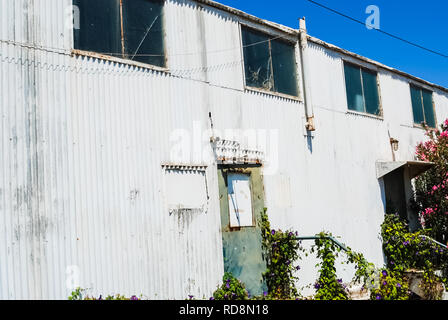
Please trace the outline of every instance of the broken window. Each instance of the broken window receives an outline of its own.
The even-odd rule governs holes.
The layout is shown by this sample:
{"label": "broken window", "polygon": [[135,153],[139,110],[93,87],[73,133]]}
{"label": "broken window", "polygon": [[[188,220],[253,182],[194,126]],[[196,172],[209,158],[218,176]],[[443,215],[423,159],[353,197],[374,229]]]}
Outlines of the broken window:
{"label": "broken window", "polygon": [[74,29],[74,48],[132,60],[162,67],[166,66],[165,57],[165,50],[163,38],[163,7],[164,1],[160,0],[73,0],[73,5],[79,7],[80,21],[79,29]]}
{"label": "broken window", "polygon": [[348,63],[344,63],[344,68],[346,88],[348,106],[349,110],[380,116],[381,112],[379,100],[379,96],[377,80],[377,74],[370,70]]}
{"label": "broken window", "polygon": [[160,66],[164,66],[165,62],[164,51],[162,13],[163,2],[159,1],[137,0],[127,0],[123,2],[123,15],[125,46],[125,54],[127,58],[149,64]]}
{"label": "broken window", "polygon": [[436,121],[435,116],[432,96],[432,92],[421,88],[416,87],[411,84],[411,96],[414,121],[415,124],[420,124],[424,123],[432,128],[436,128]]}
{"label": "broken window", "polygon": [[270,91],[277,92],[293,96],[298,96],[295,49],[295,45],[285,41],[277,39],[274,40],[267,35],[242,26],[242,36],[246,82],[246,86],[264,89]]}
{"label": "broken window", "polygon": [[252,227],[254,224],[253,219],[252,204],[252,200],[250,184],[250,175],[246,174],[234,173],[229,173],[227,177],[228,189],[229,212],[230,216],[230,227],[234,228],[245,227]]}

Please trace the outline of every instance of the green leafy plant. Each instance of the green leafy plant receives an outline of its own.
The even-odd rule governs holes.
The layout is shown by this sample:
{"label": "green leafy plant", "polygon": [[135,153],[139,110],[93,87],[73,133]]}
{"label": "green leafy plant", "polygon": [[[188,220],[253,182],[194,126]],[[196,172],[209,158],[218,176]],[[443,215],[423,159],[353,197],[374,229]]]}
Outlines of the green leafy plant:
{"label": "green leafy plant", "polygon": [[[406,271],[415,270],[424,270],[422,289],[426,292],[425,296],[429,299],[439,299],[441,292],[441,284],[447,282],[446,272],[448,261],[448,251],[426,238],[430,230],[422,230],[412,233],[409,230],[407,223],[395,215],[386,215],[385,220],[381,227],[381,234],[383,241],[383,249],[387,262],[386,264],[387,270],[382,271],[388,274],[388,277],[396,279],[396,282],[401,285],[400,290],[396,292],[392,290],[388,290],[391,279],[385,281],[387,284],[382,292],[376,292],[381,298],[385,299],[401,297],[405,290],[407,278],[404,275]],[[439,277],[435,274],[435,270],[443,270],[443,276]]]}
{"label": "green leafy plant", "polygon": [[446,269],[448,258],[448,250],[438,245],[427,238],[428,230],[421,230],[413,233],[409,232],[407,224],[396,215],[386,215],[382,228],[383,250],[387,259],[387,265],[388,269],[399,272],[405,271],[409,269],[414,269],[427,270],[436,268],[440,270]]}
{"label": "green leafy plant", "polygon": [[328,238],[329,234],[322,232],[319,236],[319,238],[315,240],[315,246],[310,250],[317,253],[317,258],[321,260],[317,266],[319,267],[319,277],[314,286],[316,290],[315,299],[318,300],[348,300],[349,298],[348,293],[341,280],[337,279],[335,263],[338,254],[341,250],[335,243]]}
{"label": "green leafy plant", "polygon": [[371,290],[371,300],[408,300],[410,296],[409,286],[408,279],[404,277],[402,273],[383,269],[380,273],[379,278],[379,282],[378,287]]}
{"label": "green leafy plant", "polygon": [[[412,267],[418,265],[426,259],[427,255],[427,249],[422,246],[421,232],[411,234],[406,223],[399,218],[399,216],[394,214],[395,215],[386,215],[385,220],[381,227],[381,233],[383,241],[383,250],[387,259],[387,268],[392,271],[401,273]],[[422,248],[419,251],[418,248]]]}
{"label": "green leafy plant", "polygon": [[223,282],[221,286],[213,293],[213,300],[248,300],[249,296],[247,291],[243,283],[239,280],[235,278],[232,274],[227,272],[223,277]]}
{"label": "green leafy plant", "polygon": [[428,268],[424,271],[423,276],[423,280],[421,285],[420,286],[424,292],[427,300],[441,300],[444,289],[441,279],[437,276],[433,270],[429,268]]}
{"label": "green leafy plant", "polygon": [[[298,280],[296,273],[301,268],[297,264],[297,260],[301,259],[300,252],[308,254],[304,249],[298,239],[298,233],[293,231],[273,230],[270,225],[266,210],[261,214],[261,224],[263,243],[263,249],[267,266],[267,270],[263,276],[268,286],[268,293],[262,298],[269,299],[298,299],[300,296],[294,284]],[[322,232],[316,241],[314,247],[310,250],[317,253],[317,257],[322,261],[319,264],[319,278],[315,284],[317,291],[315,299],[324,300],[344,300],[348,299],[348,292],[341,279],[337,279],[335,264],[335,260],[341,249],[328,238],[332,235]],[[374,270],[374,265],[368,262],[362,254],[354,252],[351,248],[347,248],[347,263],[351,263],[355,265],[356,272],[352,281],[365,284],[371,276]]]}
{"label": "green leafy plant", "polygon": [[294,282],[298,280],[296,273],[300,268],[296,263],[300,258],[299,253],[302,249],[300,241],[297,240],[297,232],[289,231],[275,230],[271,229],[270,223],[265,209],[261,216],[261,223],[264,256],[267,264],[267,269],[263,276],[267,284],[268,288],[267,297],[273,299],[297,299],[298,293]]}
{"label": "green leafy plant", "polygon": [[87,289],[83,289],[79,287],[75,289],[68,298],[68,300],[83,300],[83,295],[86,290]]}
{"label": "green leafy plant", "polygon": [[114,295],[109,295],[104,298],[103,298],[101,294],[98,298],[91,296],[90,297],[87,293],[87,289],[83,289],[79,287],[74,290],[68,298],[68,300],[120,300],[141,300],[141,295],[140,298],[136,296],[135,295],[129,298],[128,298],[123,295],[118,294]]}
{"label": "green leafy plant", "polygon": [[311,249],[311,253],[316,253],[317,257],[320,261],[317,266],[319,269],[319,277],[314,286],[316,290],[315,300],[346,300],[350,299],[349,292],[346,285],[343,283],[342,279],[338,279],[335,265],[336,259],[343,253],[347,258],[341,262],[344,264],[352,264],[355,268],[355,273],[350,284],[362,284],[364,290],[372,280],[375,270],[375,266],[366,259],[363,254],[353,251],[350,247],[337,245],[333,240],[334,238],[331,233],[321,232],[317,237],[314,245]]}
{"label": "green leafy plant", "polygon": [[[106,296],[107,297],[103,300],[139,300],[141,299],[136,296],[135,295],[129,298],[123,295],[117,294],[116,295],[112,295]],[[93,299],[96,300],[102,300],[100,299]]]}
{"label": "green leafy plant", "polygon": [[349,247],[347,247],[346,256],[347,254],[347,259],[345,263],[349,263],[355,265],[355,274],[352,280],[352,284],[362,284],[365,289],[370,281],[370,284],[375,273],[375,264],[371,263],[365,258],[363,254],[355,252]]}

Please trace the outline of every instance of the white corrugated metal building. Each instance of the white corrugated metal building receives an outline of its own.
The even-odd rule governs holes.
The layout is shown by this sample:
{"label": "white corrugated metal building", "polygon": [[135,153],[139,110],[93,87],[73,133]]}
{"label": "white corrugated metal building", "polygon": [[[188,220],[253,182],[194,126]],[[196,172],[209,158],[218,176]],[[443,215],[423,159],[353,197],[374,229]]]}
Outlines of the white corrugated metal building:
{"label": "white corrugated metal building", "polygon": [[[66,299],[74,282],[96,295],[120,293],[125,295],[142,294],[151,299],[184,299],[189,295],[208,298],[219,283],[225,268],[226,246],[238,243],[222,239],[228,231],[223,224],[223,210],[230,215],[230,227],[251,228],[252,222],[241,208],[254,210],[264,204],[275,228],[298,230],[301,235],[313,235],[323,230],[329,231],[379,266],[384,264],[379,233],[386,206],[385,182],[378,170],[378,162],[412,161],[417,142],[424,140],[424,131],[418,124],[412,92],[419,91],[426,118],[425,93],[431,92],[437,123],[448,118],[448,90],[307,36],[308,44],[300,50],[299,31],[268,22],[208,0],[167,0],[161,4],[162,15],[151,22],[141,41],[132,43],[131,31],[138,34],[138,26],[121,28],[117,42],[123,52],[92,52],[76,44],[77,31],[85,19],[85,8],[73,10],[73,0],[0,0],[0,299]],[[228,182],[243,195],[260,187],[259,202],[228,197],[244,202],[233,212],[223,205],[220,181],[221,160],[241,157],[260,167],[262,185],[249,184],[237,171]],[[152,26],[159,23],[162,27],[163,55],[138,55],[141,46],[152,51],[145,38]],[[248,60],[258,53],[249,49],[262,43],[271,56],[266,60],[270,65],[249,80]],[[351,101],[346,76],[356,68],[360,69],[362,92]],[[294,72],[273,54],[280,45],[294,49]],[[315,281],[314,261],[306,258],[299,274],[301,285]],[[244,45],[244,32],[255,29],[271,39]],[[376,97],[367,96],[369,75],[376,75],[378,88]],[[164,57],[158,67],[133,58]],[[305,124],[313,119],[316,131],[306,131]],[[373,100],[377,101],[377,114],[367,110]],[[296,81],[297,92],[291,94],[291,73]],[[399,140],[399,149],[391,149],[390,138]],[[255,88],[263,72],[268,73],[260,88]],[[345,278],[350,279],[351,270],[340,270]],[[134,12],[125,6],[125,14]],[[364,111],[352,110],[364,105]]]}

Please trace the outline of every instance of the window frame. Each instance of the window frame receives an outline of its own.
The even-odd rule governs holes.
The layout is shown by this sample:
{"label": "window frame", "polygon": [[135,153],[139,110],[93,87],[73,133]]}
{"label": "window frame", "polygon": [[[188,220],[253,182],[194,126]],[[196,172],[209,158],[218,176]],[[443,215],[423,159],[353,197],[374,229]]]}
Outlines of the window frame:
{"label": "window frame", "polygon": [[230,229],[233,229],[252,228],[256,227],[256,222],[254,204],[253,186],[253,182],[252,173],[250,172],[228,171],[226,175],[227,197],[229,197],[230,196],[229,191],[229,176],[232,175],[238,175],[247,176],[248,180],[248,185],[250,193],[251,218],[251,225],[236,226],[232,226],[232,221],[230,204],[228,208],[229,225]]}
{"label": "window frame", "polygon": [[[171,171],[187,172],[191,171],[192,172],[199,173],[203,174],[204,178],[206,199],[206,203],[202,213],[207,214],[210,209],[210,200],[211,198],[208,179],[209,175],[208,171],[209,167],[206,165],[173,164],[169,163],[163,163],[161,166],[162,195],[162,203],[164,211],[170,214],[171,216],[174,211],[170,213],[171,208],[169,202],[169,191],[167,183],[166,178],[167,173]],[[186,210],[191,210],[198,209],[200,208],[187,208]]]}
{"label": "window frame", "polygon": [[[282,36],[278,33],[276,34],[270,30],[262,30],[253,25],[248,24],[241,22],[239,24],[240,46],[241,63],[242,67],[243,77],[243,86],[244,90],[260,93],[283,98],[300,102],[303,102],[302,96],[302,92],[300,86],[301,79],[299,66],[298,55],[298,42],[287,38],[286,36]],[[296,67],[296,76],[297,96],[295,96],[275,91],[251,86],[247,85],[246,71],[245,64],[244,54],[243,33],[243,27],[265,35],[269,37],[276,38],[290,45],[294,46],[294,60]],[[271,56],[271,39],[269,42],[270,54]],[[272,66],[272,60],[271,63]]]}
{"label": "window frame", "polygon": [[434,99],[434,90],[432,90],[428,87],[418,83],[411,81],[409,81],[409,95],[411,102],[410,107],[411,105],[411,117],[413,125],[413,127],[423,129],[426,127],[421,124],[415,123],[414,116],[413,104],[412,99],[412,87],[421,91],[420,96],[421,96],[423,116],[425,120],[424,123],[427,124],[426,121],[426,117],[425,113],[422,92],[423,94],[423,90],[427,91],[431,93],[432,109],[433,110],[435,127],[431,127],[427,126],[428,129],[433,130],[437,130],[438,123]]}
{"label": "window frame", "polygon": [[[384,120],[384,112],[382,103],[382,99],[380,83],[379,76],[379,69],[375,67],[370,66],[351,60],[347,58],[343,57],[341,60],[342,72],[343,77],[344,93],[346,102],[347,110],[346,114],[353,114],[368,117],[374,118],[380,120]],[[357,68],[363,69],[368,72],[375,73],[376,77],[376,85],[378,96],[378,107],[380,112],[379,115],[373,114],[366,111],[362,112],[361,111],[351,110],[349,107],[349,101],[347,91],[347,80],[345,74],[345,64],[348,64]],[[364,85],[361,77],[361,84],[363,93],[364,107],[366,108],[364,89]],[[362,76],[362,72],[360,75]]]}
{"label": "window frame", "polygon": [[[221,215],[225,215],[228,220],[225,227],[232,231],[238,231],[254,229],[258,227],[257,222],[258,210],[260,205],[259,200],[264,204],[261,206],[265,206],[265,197],[263,196],[264,184],[260,169],[260,166],[245,166],[221,164],[217,167],[218,176],[223,179],[221,184],[218,178],[220,200],[219,201],[220,211]],[[237,174],[249,176],[249,185],[251,200],[251,207],[252,225],[248,226],[231,227],[230,217],[231,211],[228,198],[229,194],[228,177],[231,174]],[[257,190],[262,193],[257,194]]]}
{"label": "window frame", "polygon": [[[165,55],[165,65],[163,67],[146,63],[133,60],[123,57],[116,57],[114,56],[87,50],[77,49],[75,47],[75,41],[74,30],[73,28],[71,34],[72,36],[72,43],[71,56],[81,56],[93,58],[106,61],[114,62],[120,64],[132,66],[155,71],[166,72],[170,72],[169,65],[169,61],[167,53],[166,40],[166,19],[162,19],[162,38],[165,45],[164,49]],[[120,38],[122,54],[124,57],[124,35],[123,12],[122,1],[120,1],[120,6],[119,10],[120,14],[120,25],[121,39]],[[162,9],[162,16],[165,16],[166,4],[167,0],[160,0],[163,4]],[[71,0],[72,6],[74,6],[73,0]]]}

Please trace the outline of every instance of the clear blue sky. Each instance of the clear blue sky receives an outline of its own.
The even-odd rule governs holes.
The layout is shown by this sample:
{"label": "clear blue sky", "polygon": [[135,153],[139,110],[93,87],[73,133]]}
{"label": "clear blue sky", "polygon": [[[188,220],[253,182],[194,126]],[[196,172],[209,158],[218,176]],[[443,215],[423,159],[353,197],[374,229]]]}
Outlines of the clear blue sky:
{"label": "clear blue sky", "polygon": [[[374,30],[369,30],[364,26],[332,13],[305,0],[279,0],[275,1],[261,0],[215,0],[221,3],[239,9],[255,16],[297,29],[299,17],[306,17],[308,33],[322,40],[421,78],[448,88],[448,58],[444,58],[393,39]],[[377,5],[380,10],[380,28],[384,31],[431,49],[448,55],[448,0],[427,0],[423,1],[407,0],[314,0],[319,3],[362,21],[366,20],[369,15],[365,13],[368,5]]]}

